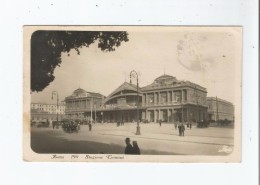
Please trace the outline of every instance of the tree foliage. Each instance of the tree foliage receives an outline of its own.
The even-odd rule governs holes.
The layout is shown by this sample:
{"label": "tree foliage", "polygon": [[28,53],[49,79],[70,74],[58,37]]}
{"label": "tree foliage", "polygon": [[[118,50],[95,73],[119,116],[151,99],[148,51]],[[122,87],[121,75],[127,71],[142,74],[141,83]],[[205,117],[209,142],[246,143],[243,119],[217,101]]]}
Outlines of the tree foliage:
{"label": "tree foliage", "polygon": [[113,51],[122,44],[120,42],[128,42],[128,36],[127,32],[117,32],[111,31],[107,32],[101,31],[37,31],[32,34],[31,41],[31,92],[35,91],[37,92],[41,91],[51,83],[56,77],[53,75],[55,68],[61,64],[61,56],[62,52],[67,52],[69,57],[69,52],[73,49],[75,49],[79,55],[80,53],[79,48],[88,47],[96,41],[98,42],[98,47],[103,51]]}

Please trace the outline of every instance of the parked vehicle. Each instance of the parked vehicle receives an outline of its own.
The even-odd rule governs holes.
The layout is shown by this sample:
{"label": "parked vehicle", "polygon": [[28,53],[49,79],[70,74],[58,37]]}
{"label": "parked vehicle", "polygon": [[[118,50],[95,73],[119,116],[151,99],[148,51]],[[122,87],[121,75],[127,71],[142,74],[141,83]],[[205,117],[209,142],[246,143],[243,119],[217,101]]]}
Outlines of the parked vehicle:
{"label": "parked vehicle", "polygon": [[44,127],[45,127],[45,128],[50,126],[50,123],[48,122],[40,122],[36,124],[37,128]]}
{"label": "parked vehicle", "polygon": [[197,125],[198,128],[207,128],[209,126],[209,122],[205,120],[201,120],[203,121],[199,121]]}

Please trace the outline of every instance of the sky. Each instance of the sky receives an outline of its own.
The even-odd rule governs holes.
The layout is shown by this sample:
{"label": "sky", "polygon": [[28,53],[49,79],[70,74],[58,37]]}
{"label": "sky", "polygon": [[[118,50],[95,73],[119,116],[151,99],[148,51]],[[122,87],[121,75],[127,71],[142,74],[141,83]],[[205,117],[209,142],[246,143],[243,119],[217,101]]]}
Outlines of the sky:
{"label": "sky", "polygon": [[[50,103],[55,103],[57,99],[51,100],[52,91],[58,91],[59,97],[61,101],[67,96],[71,95],[78,87],[90,92],[97,92],[107,96],[125,81],[129,82],[129,75],[132,70],[136,70],[139,75],[139,84],[141,87],[152,83],[154,79],[164,74],[175,76],[179,80],[187,80],[198,84],[206,88],[208,92],[207,97],[214,96],[235,103],[237,91],[241,85],[240,78],[241,80],[241,33],[239,29],[235,28],[196,28],[191,27],[180,29],[174,27],[170,29],[140,29],[127,31],[129,35],[129,42],[124,42],[114,52],[103,52],[97,47],[97,43],[92,44],[89,48],[81,48],[78,56],[75,50],[70,50],[70,57],[66,53],[62,53],[62,62],[60,67],[56,67],[54,72],[55,80],[41,92],[31,94],[31,98],[32,102]],[[134,79],[132,83],[136,83]]]}

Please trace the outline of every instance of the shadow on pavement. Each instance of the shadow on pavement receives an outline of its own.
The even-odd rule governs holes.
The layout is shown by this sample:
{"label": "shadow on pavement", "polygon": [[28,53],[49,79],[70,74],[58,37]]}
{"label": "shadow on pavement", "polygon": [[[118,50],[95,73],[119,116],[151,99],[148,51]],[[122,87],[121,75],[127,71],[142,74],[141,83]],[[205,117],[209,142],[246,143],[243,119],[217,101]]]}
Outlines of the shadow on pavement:
{"label": "shadow on pavement", "polygon": [[[51,153],[58,154],[124,154],[125,147],[123,146],[118,145],[114,144],[107,144],[98,142],[88,141],[70,141],[62,137],[58,137],[57,132],[54,136],[54,133],[50,131],[47,131],[43,132],[31,132],[31,147],[33,151],[37,153],[48,154],[53,154]],[[153,150],[141,150],[141,153],[145,155],[175,155],[172,153],[170,153]]]}

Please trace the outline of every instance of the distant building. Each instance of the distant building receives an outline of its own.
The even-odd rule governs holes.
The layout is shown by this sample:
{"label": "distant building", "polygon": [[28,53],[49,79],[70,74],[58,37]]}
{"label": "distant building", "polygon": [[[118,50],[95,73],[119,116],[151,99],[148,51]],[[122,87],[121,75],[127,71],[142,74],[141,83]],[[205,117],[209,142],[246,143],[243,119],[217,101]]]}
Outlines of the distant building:
{"label": "distant building", "polygon": [[[78,119],[82,120],[85,119],[89,119],[91,116],[91,109],[93,109],[93,113],[94,115],[95,110],[100,108],[103,103],[103,101],[105,97],[102,95],[98,93],[90,92],[85,91],[84,89],[78,88],[69,96],[65,98],[66,112],[65,110],[67,118],[72,119]],[[93,115],[92,114],[92,117],[93,119]]]}
{"label": "distant building", "polygon": [[36,103],[31,103],[31,121],[36,122],[44,122],[48,120],[55,121],[57,120],[57,113],[58,115],[58,120],[61,120],[65,115],[65,106],[64,102],[60,102],[57,109],[57,104]]}
{"label": "distant building", "polygon": [[199,121],[207,119],[207,107],[206,100],[207,92],[206,88],[200,86],[194,83],[187,81],[178,81],[175,77],[168,75],[163,75],[155,79],[153,83],[147,86],[139,88],[137,93],[137,86],[133,84],[126,82],[122,84],[104,99],[101,99],[105,97],[99,94],[94,94],[95,96],[96,105],[94,109],[94,98],[92,105],[90,104],[92,100],[92,94],[86,95],[87,92],[81,89],[74,91],[73,95],[65,99],[66,105],[66,114],[76,114],[81,115],[81,119],[85,116],[91,116],[99,122],[132,122],[137,120],[137,105],[139,105],[139,119],[143,121],[154,122],[161,120],[165,122],[184,121]]}
{"label": "distant building", "polygon": [[[57,119],[57,114],[51,114],[47,112],[35,109],[32,109],[31,112],[31,122],[46,122],[47,120],[52,121],[56,121]],[[61,120],[61,115],[59,116],[58,114],[58,119]]]}
{"label": "distant building", "polygon": [[207,97],[208,113],[208,119],[212,121],[223,120],[228,119],[226,120],[234,121],[234,106],[232,103],[222,99],[220,99],[216,97]]}
{"label": "distant building", "polygon": [[53,104],[39,103],[31,103],[31,109],[33,109],[43,111],[50,114],[65,114],[65,104],[63,101],[61,104],[60,102],[57,109],[57,104]]}

